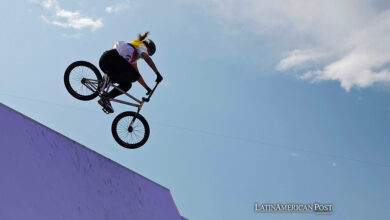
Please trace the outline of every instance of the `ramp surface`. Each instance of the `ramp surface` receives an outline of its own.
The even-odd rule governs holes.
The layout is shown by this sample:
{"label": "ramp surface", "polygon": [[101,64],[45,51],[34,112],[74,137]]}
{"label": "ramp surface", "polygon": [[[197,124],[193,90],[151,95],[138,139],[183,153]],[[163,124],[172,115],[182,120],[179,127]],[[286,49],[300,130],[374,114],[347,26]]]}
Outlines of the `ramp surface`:
{"label": "ramp surface", "polygon": [[0,171],[1,175],[0,186],[0,218],[9,220],[16,219],[50,220],[57,219],[91,219],[98,220],[102,219],[135,220],[183,220],[179,213],[168,189],[122,166],[21,114],[0,103]]}

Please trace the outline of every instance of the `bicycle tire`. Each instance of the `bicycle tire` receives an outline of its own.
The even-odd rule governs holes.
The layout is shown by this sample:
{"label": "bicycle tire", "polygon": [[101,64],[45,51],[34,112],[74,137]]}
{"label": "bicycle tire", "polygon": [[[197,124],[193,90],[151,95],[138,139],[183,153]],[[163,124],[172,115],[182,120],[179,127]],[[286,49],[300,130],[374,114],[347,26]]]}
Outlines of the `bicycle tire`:
{"label": "bicycle tire", "polygon": [[[85,79],[92,80],[101,81],[102,77],[99,70],[91,63],[84,61],[76,61],[69,65],[66,70],[64,74],[64,80],[65,86],[67,90],[74,98],[85,101],[91,100],[98,96],[99,92],[96,90],[93,91],[83,84],[82,80]],[[79,68],[84,68],[82,73],[74,71]],[[77,83],[80,83],[80,89],[75,88]],[[89,92],[88,94],[82,93],[83,90]],[[74,77],[76,79],[70,79]],[[85,68],[86,70],[84,73]],[[74,82],[74,84],[71,83]]]}
{"label": "bicycle tire", "polygon": [[[123,147],[129,149],[135,149],[140,147],[145,144],[149,137],[150,133],[150,129],[148,124],[145,118],[141,115],[131,111],[127,111],[120,114],[115,118],[112,124],[112,128],[111,128],[113,136],[116,142]],[[142,125],[143,131],[141,135],[141,139],[132,143],[128,141],[124,140],[125,139],[122,134],[118,134],[118,130],[121,133],[125,133],[125,136],[128,137],[138,136],[135,132],[135,127],[141,125]],[[129,127],[130,123],[133,118],[134,116],[136,119],[132,131],[129,131]],[[124,125],[122,125],[122,122],[124,122]],[[141,124],[138,123],[140,122]]]}

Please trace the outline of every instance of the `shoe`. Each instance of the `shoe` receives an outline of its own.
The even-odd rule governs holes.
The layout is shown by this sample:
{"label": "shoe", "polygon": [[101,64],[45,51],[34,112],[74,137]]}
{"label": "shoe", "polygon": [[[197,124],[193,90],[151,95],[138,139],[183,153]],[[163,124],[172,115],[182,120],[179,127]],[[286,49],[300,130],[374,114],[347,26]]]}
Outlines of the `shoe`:
{"label": "shoe", "polygon": [[102,98],[98,100],[98,104],[99,104],[109,113],[114,113],[114,110],[109,100],[105,98]]}

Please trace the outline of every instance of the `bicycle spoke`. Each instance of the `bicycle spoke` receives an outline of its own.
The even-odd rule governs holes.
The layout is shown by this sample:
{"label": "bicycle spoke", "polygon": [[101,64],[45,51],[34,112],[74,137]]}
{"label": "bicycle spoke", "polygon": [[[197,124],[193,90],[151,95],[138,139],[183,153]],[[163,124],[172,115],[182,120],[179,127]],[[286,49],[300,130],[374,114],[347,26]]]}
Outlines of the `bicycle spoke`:
{"label": "bicycle spoke", "polygon": [[[82,66],[80,66],[73,69],[69,79],[72,88],[76,89],[75,92],[76,92],[83,96],[87,96],[93,94],[97,89],[97,85],[98,80],[95,75],[93,71],[89,68]],[[83,78],[85,81],[85,83],[82,83]]]}
{"label": "bicycle spoke", "polygon": [[133,118],[134,117],[123,117],[118,123],[117,128],[116,126],[117,133],[120,139],[126,143],[131,144],[135,144],[140,142],[144,136],[145,132],[145,128],[144,128],[142,123],[137,119],[135,121],[132,128],[132,132],[129,131],[129,127]]}

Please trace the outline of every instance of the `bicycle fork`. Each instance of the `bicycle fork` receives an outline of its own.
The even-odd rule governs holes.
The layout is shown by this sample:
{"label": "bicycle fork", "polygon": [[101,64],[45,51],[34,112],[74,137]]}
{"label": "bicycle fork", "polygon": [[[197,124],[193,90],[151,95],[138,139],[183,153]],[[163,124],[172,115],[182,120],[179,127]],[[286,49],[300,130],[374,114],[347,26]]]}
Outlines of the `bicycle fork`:
{"label": "bicycle fork", "polygon": [[129,128],[129,131],[133,129],[133,125],[142,107],[144,103],[144,101],[142,101],[139,106],[137,111],[130,124],[128,130]]}

